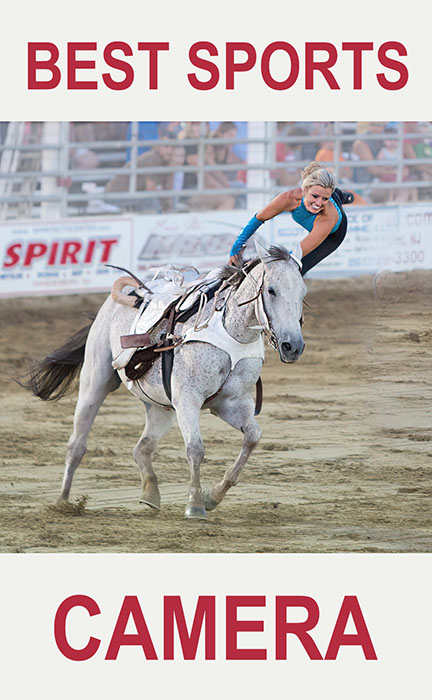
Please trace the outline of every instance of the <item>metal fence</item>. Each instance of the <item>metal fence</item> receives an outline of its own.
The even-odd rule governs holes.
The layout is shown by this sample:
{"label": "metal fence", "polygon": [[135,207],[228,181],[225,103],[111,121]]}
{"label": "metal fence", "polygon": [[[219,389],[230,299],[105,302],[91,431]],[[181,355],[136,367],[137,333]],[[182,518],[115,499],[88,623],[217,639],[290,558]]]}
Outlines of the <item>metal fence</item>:
{"label": "metal fence", "polygon": [[[334,170],[338,184],[355,193],[357,203],[432,201],[432,122],[225,122],[211,129],[208,122],[179,123],[113,122],[74,123],[64,122],[2,122],[0,126],[0,215],[2,219],[25,218],[55,218],[94,214],[150,213],[161,212],[260,207],[278,191],[298,186],[302,168],[314,158]],[[157,137],[141,138],[150,123]]]}

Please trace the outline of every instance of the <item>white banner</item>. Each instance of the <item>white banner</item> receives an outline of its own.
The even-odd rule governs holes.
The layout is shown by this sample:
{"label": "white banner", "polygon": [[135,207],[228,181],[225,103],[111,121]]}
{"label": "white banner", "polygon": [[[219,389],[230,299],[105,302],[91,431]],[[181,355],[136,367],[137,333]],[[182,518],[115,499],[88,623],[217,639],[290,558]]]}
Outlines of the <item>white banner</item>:
{"label": "white banner", "polygon": [[[317,277],[329,275],[342,276],[357,274],[373,274],[382,270],[391,270],[432,269],[432,204],[419,204],[414,206],[402,206],[370,207],[358,206],[345,208],[348,220],[348,232],[341,246],[330,256],[322,261],[308,275]],[[304,236],[304,232],[292,219],[290,214],[279,216],[272,220],[271,240],[292,249]]]}
{"label": "white banner", "polygon": [[[107,291],[120,273],[105,266],[109,264],[126,268],[139,276],[146,276],[146,272],[166,264],[196,267],[201,273],[227,263],[232,244],[251,214],[246,209],[237,211],[90,219],[71,219],[53,222],[13,222],[0,225],[0,296],[17,296],[30,293],[45,295]],[[382,270],[432,269],[432,205],[420,204],[415,206],[355,207],[347,210],[349,224],[347,236],[339,249],[310,272],[310,276],[374,274]],[[255,254],[253,242],[256,238],[267,244],[277,243],[291,250],[306,232],[287,214],[282,214],[262,226],[251,240],[246,254],[251,256]]]}
{"label": "white banner", "polygon": [[131,253],[132,219],[120,217],[100,219],[71,219],[53,222],[41,221],[16,221],[0,225],[0,296],[18,296],[24,294],[41,294],[45,295],[105,291],[120,274],[105,265],[109,264],[128,267],[132,264]]}
{"label": "white banner", "polygon": [[134,269],[139,272],[151,268],[171,263],[182,266],[193,265],[201,271],[206,271],[227,263],[232,244],[246,222],[247,212],[240,210],[236,211],[226,211],[150,216],[143,216],[136,219],[134,225],[134,245],[133,249]]}
{"label": "white banner", "polygon": [[429,640],[432,606],[430,598],[429,555],[154,555],[27,555],[2,555],[2,688],[6,698],[23,698],[36,695],[49,700],[70,700],[96,693],[105,700],[141,696],[185,698],[196,692],[211,700],[238,695],[255,700],[271,695],[342,700],[384,697],[396,700],[426,697],[430,685]]}

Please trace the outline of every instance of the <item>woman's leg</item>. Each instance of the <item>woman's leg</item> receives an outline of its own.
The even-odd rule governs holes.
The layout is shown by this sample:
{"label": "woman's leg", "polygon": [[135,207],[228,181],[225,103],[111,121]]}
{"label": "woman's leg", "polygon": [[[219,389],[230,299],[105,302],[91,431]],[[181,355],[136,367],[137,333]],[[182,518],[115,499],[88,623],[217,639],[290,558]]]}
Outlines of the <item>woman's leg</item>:
{"label": "woman's leg", "polygon": [[347,219],[344,211],[342,214],[342,220],[340,226],[334,233],[329,235],[319,246],[302,258],[302,275],[303,275],[325,258],[335,251],[341,244],[345,237],[347,229]]}

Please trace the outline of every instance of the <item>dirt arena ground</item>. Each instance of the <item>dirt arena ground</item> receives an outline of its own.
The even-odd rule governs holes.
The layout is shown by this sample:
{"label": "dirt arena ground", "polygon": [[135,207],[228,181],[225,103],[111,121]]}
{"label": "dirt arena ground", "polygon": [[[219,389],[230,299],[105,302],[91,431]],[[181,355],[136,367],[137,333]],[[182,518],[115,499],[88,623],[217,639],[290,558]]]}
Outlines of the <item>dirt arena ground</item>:
{"label": "dirt arena ground", "polygon": [[[142,429],[143,413],[140,403],[122,387],[105,402],[90,436],[88,452],[75,476],[70,510],[58,510],[55,505],[61,482],[66,444],[71,430],[76,393],[58,403],[43,403],[17,386],[10,378],[22,374],[29,359],[41,357],[85,324],[85,312],[97,310],[104,296],[35,298],[0,301],[1,434],[0,439],[0,552],[432,552],[432,430],[432,272],[382,274],[377,278],[310,281],[304,333],[307,349],[296,365],[283,365],[269,348],[263,373],[264,407],[259,420],[264,436],[244,471],[242,480],[204,523],[184,520],[188,471],[181,435],[176,428],[162,440],[155,459],[164,508],[158,515],[138,503],[141,487],[131,451]],[[207,454],[201,471],[204,485],[217,481],[239,450],[242,436],[205,411],[201,418]]]}

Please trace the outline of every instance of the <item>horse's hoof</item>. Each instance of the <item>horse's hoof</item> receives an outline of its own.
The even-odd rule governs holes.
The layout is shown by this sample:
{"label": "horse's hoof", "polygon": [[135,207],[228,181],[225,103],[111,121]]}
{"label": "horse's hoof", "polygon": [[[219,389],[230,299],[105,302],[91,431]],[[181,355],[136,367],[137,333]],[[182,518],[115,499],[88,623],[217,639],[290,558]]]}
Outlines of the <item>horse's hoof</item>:
{"label": "horse's hoof", "polygon": [[212,496],[210,490],[204,490],[203,493],[203,497],[205,508],[207,511],[211,511],[217,507],[218,503]]}
{"label": "horse's hoof", "polygon": [[185,512],[185,518],[189,519],[202,520],[207,520],[207,513],[205,507],[203,506],[187,505]]}
{"label": "horse's hoof", "polygon": [[159,512],[160,510],[160,503],[158,504],[149,500],[144,499],[146,498],[141,498],[139,501],[140,504],[144,504],[150,507],[151,509]]}

